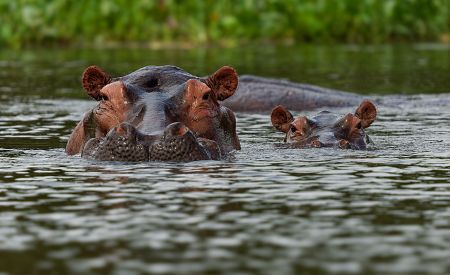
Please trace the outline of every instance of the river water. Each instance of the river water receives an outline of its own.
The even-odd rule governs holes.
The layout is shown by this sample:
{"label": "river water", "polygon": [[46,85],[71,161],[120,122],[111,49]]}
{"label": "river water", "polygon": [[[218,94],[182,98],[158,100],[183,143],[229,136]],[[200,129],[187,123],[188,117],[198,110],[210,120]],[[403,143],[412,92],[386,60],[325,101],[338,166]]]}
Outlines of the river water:
{"label": "river water", "polygon": [[[0,274],[65,274],[69,273],[138,274],[147,272],[158,274],[420,274],[450,274],[450,114],[449,47],[440,45],[413,45],[409,46],[367,46],[315,47],[167,50],[121,49],[64,50],[56,49],[12,51],[0,50]],[[197,75],[207,75],[226,63],[233,66],[240,72],[283,78],[355,92],[379,99],[378,119],[367,131],[377,146],[367,151],[328,149],[285,149],[280,146],[283,136],[272,129],[268,113],[237,114],[238,130],[243,148],[224,161],[204,161],[188,163],[122,163],[89,161],[65,154],[63,148],[72,129],[85,111],[95,104],[82,91],[79,79],[82,70],[90,64],[100,65],[115,75],[121,75],[148,64],[175,64]],[[354,107],[331,110],[343,114],[353,111]]]}

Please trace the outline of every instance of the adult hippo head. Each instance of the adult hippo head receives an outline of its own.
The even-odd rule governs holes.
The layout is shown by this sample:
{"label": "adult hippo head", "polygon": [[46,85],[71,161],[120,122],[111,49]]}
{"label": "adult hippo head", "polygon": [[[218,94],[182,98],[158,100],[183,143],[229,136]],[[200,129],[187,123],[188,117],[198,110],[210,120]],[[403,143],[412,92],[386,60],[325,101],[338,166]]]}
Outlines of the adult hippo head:
{"label": "adult hippo head", "polygon": [[[238,83],[238,78],[234,68],[224,66],[208,77],[202,78],[194,76],[175,66],[147,66],[122,77],[112,78],[104,71],[98,67],[92,65],[84,71],[82,80],[84,89],[90,97],[98,101],[97,105],[85,115],[73,131],[66,146],[66,152],[71,155],[82,152],[83,155],[106,160],[109,153],[102,152],[102,150],[112,150],[111,143],[127,140],[129,146],[122,150],[133,150],[142,146],[150,151],[163,153],[161,148],[168,148],[160,145],[170,140],[172,145],[175,137],[181,138],[176,142],[178,150],[186,150],[189,146],[181,148],[181,140],[191,143],[197,143],[208,151],[215,151],[207,156],[216,156],[241,148],[236,132],[236,122],[233,112],[218,103],[234,94]],[[115,156],[110,159],[127,160],[127,151],[119,157]],[[153,159],[167,159],[164,157],[153,155]],[[159,151],[150,145],[160,144]],[[192,155],[185,160],[194,160]],[[96,139],[88,144],[89,140],[94,138]],[[194,153],[194,156],[205,155]]]}
{"label": "adult hippo head", "polygon": [[364,100],[356,110],[354,114],[350,113],[344,116],[339,115],[326,111],[322,111],[315,116],[310,118],[303,116],[294,117],[287,109],[280,105],[276,107],[272,110],[271,117],[272,125],[278,130],[285,133],[285,142],[289,143],[294,147],[336,147],[344,149],[366,149],[367,145],[371,142],[365,131],[373,122],[376,118],[377,111],[375,105],[370,101]]}

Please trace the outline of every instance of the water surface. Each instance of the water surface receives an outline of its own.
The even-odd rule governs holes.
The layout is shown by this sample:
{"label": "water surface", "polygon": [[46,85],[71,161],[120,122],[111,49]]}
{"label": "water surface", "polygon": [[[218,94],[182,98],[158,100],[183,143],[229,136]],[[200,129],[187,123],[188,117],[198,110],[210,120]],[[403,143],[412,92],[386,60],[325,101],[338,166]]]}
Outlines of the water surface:
{"label": "water surface", "polygon": [[[242,274],[355,273],[372,274],[450,274],[450,122],[449,65],[448,47],[432,45],[414,46],[261,48],[153,51],[141,49],[101,50],[52,50],[0,51],[0,272],[13,274],[86,273],[138,274],[143,272],[180,274],[219,273]],[[81,71],[90,64],[100,65],[115,75],[120,75],[148,64],[175,64],[195,74],[205,75],[225,64],[233,65],[239,72],[277,77],[356,92],[381,99],[378,119],[368,131],[377,147],[367,151],[327,149],[281,149],[282,135],[271,128],[268,113],[252,114],[237,113],[238,130],[243,148],[224,161],[204,161],[188,163],[122,163],[89,161],[65,154],[63,148],[72,129],[83,113],[96,104],[83,94],[79,81]],[[340,108],[331,110],[345,114],[355,108]]]}

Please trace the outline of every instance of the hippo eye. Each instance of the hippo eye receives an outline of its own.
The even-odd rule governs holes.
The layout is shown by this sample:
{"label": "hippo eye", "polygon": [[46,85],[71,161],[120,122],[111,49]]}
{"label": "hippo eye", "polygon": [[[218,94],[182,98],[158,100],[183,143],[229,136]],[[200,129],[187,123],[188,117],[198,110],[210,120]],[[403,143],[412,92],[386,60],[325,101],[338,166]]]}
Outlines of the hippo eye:
{"label": "hippo eye", "polygon": [[202,98],[202,99],[206,101],[207,100],[208,100],[210,96],[210,92],[205,93]]}
{"label": "hippo eye", "polygon": [[362,127],[362,125],[360,121],[356,126],[357,129],[361,129]]}
{"label": "hippo eye", "polygon": [[101,100],[106,101],[109,99],[108,96],[104,95],[101,95],[100,98]]}
{"label": "hippo eye", "polygon": [[151,79],[147,81],[146,86],[149,88],[153,88],[157,86],[158,86],[159,82],[158,78],[151,78]]}
{"label": "hippo eye", "polygon": [[292,133],[295,133],[297,129],[296,128],[295,126],[291,126],[290,130],[291,130]]}

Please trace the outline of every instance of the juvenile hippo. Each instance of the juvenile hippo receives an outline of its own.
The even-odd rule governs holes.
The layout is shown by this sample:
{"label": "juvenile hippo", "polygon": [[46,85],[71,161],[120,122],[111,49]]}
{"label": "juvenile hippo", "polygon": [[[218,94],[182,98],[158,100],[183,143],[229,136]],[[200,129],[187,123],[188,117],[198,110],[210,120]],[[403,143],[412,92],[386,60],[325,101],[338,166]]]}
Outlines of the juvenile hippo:
{"label": "juvenile hippo", "polygon": [[97,105],[85,115],[73,131],[66,146],[66,151],[69,155],[80,153],[85,157],[106,160],[181,160],[216,159],[231,151],[240,149],[240,143],[236,133],[236,123],[234,113],[226,107],[221,106],[219,102],[233,95],[237,87],[238,78],[234,68],[224,66],[210,76],[202,78],[194,76],[175,66],[148,66],[122,77],[112,78],[99,67],[91,66],[84,71],[82,81],[87,94],[98,101]]}
{"label": "juvenile hippo", "polygon": [[278,130],[286,134],[284,141],[288,143],[293,147],[303,148],[306,147],[336,147],[344,149],[366,149],[367,145],[371,143],[370,138],[366,135],[365,130],[373,123],[376,118],[377,113],[375,105],[370,101],[364,100],[356,110],[354,114],[350,113],[343,116],[326,111],[322,111],[312,118],[308,118],[304,116],[299,116],[296,118],[284,107],[280,105],[276,107],[272,110],[271,117],[272,125]]}

